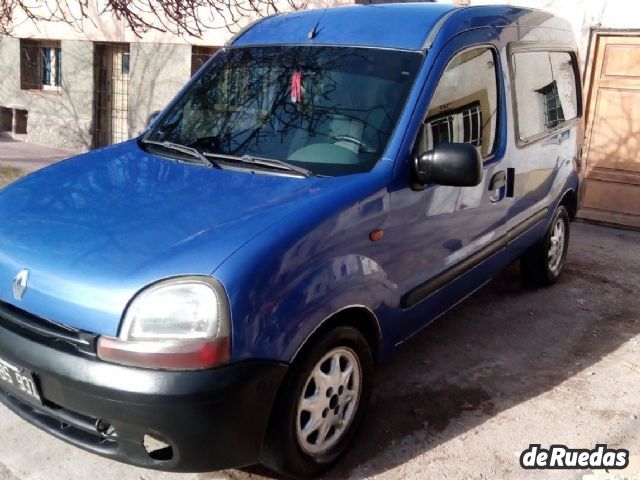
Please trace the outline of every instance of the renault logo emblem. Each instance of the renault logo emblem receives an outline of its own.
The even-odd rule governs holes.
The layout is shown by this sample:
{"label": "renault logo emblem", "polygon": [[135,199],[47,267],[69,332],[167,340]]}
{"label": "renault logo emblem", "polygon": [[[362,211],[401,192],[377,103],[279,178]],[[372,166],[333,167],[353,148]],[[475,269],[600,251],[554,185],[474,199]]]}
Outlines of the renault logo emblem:
{"label": "renault logo emblem", "polygon": [[13,293],[16,300],[21,300],[28,286],[29,270],[23,269],[14,277],[13,282]]}

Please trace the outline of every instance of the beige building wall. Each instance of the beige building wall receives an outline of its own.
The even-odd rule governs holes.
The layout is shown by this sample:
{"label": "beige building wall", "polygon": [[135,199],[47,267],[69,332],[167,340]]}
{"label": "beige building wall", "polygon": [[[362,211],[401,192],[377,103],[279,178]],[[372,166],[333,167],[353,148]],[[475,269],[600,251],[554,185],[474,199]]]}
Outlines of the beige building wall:
{"label": "beige building wall", "polygon": [[[177,35],[169,31],[162,32],[155,29],[135,33],[126,27],[126,23],[105,11],[105,0],[89,0],[89,8],[85,11],[86,18],[80,19],[79,10],[68,12],[68,18],[72,20],[71,24],[59,21],[47,22],[39,22],[35,25],[23,16],[18,15],[14,17],[14,28],[11,36],[22,38],[41,38],[130,43],[151,43],[160,44],[171,43],[195,45],[223,45],[231,36],[256,19],[279,11],[285,12],[291,10],[291,3],[301,9],[319,8],[344,4],[353,4],[354,0],[273,0],[273,6],[262,6],[248,0],[235,0],[247,12],[251,12],[255,5],[260,11],[261,15],[255,13],[247,14],[229,13],[225,15],[201,6],[198,14],[204,28],[201,36]],[[37,9],[33,11],[45,15],[49,9],[63,8],[56,0],[42,0],[29,4]],[[137,12],[148,22],[164,29],[163,24],[147,13]],[[38,11],[36,5],[41,5]],[[133,6],[137,2],[130,2]]]}
{"label": "beige building wall", "polygon": [[189,79],[191,75],[191,46],[183,44],[163,44],[135,43],[130,45],[131,63],[129,90],[129,138],[137,136],[144,128],[151,113],[163,109]]}
{"label": "beige building wall", "polygon": [[15,135],[19,139],[66,148],[88,149],[91,145],[91,133],[93,86],[92,66],[93,62],[93,46],[91,42],[68,40],[61,41],[61,47],[64,52],[64,59],[62,63],[62,84],[59,92],[45,91],[20,90],[20,40],[15,38],[0,38],[0,107],[28,110],[28,135]]}
{"label": "beige building wall", "polygon": [[[164,108],[190,78],[192,45],[222,46],[239,30],[256,19],[257,15],[243,17],[230,29],[225,27],[225,19],[202,8],[199,16],[207,26],[201,38],[158,31],[152,29],[138,36],[112,15],[101,13],[103,8],[102,0],[94,0],[87,13],[89,18],[69,24],[62,22],[40,22],[36,25],[23,18],[16,17],[11,38],[0,38],[0,107],[28,111],[27,135],[9,134],[20,140],[66,148],[85,150],[92,148],[94,127],[94,104],[97,86],[94,79],[94,53],[97,42],[120,43],[129,44],[130,66],[126,87],[114,83],[111,94],[115,101],[119,101],[128,89],[127,112],[113,113],[126,123],[126,131],[114,136],[116,140],[135,137],[143,130],[151,113]],[[20,83],[20,39],[54,40],[61,41],[62,59],[62,83],[59,91],[22,90]],[[341,4],[352,4],[353,0],[294,0],[295,4],[307,8],[319,8]],[[277,0],[278,9],[285,11],[291,8],[288,0]],[[79,18],[78,12],[70,12],[70,18]],[[273,13],[273,8],[264,9],[263,14]],[[43,0],[42,6],[48,1],[54,4],[55,0]],[[227,14],[227,21],[231,22],[231,17]]]}
{"label": "beige building wall", "polygon": [[[580,59],[583,68],[588,54],[590,31],[595,28],[618,29],[640,29],[640,1],[634,0],[503,0],[498,3],[541,9],[565,18],[571,25],[579,46]],[[496,0],[470,0],[470,5],[495,4]]]}
{"label": "beige building wall", "polygon": [[[78,12],[68,13],[73,22],[70,24],[63,21],[39,22],[35,24],[22,16],[18,15],[14,16],[14,26],[11,34],[15,37],[22,38],[41,38],[130,43],[134,42],[157,43],[185,43],[206,44],[212,42],[221,42],[229,34],[221,29],[207,31],[205,37],[201,39],[188,37],[181,37],[168,32],[162,32],[155,30],[137,34],[126,28],[125,23],[114,16],[107,13],[101,13],[104,6],[101,2],[92,1],[88,12],[87,18],[74,20],[79,16]],[[217,26],[221,26],[225,23],[212,22]],[[41,7],[44,15],[46,7]]]}
{"label": "beige building wall", "polygon": [[[85,150],[93,146],[93,115],[96,86],[94,82],[94,56],[95,42],[128,43],[130,55],[130,72],[128,76],[128,110],[122,116],[127,126],[124,136],[128,138],[135,136],[143,129],[150,114],[164,107],[191,77],[191,45],[222,46],[235,33],[224,27],[224,21],[219,18],[213,19],[210,13],[202,12],[202,19],[213,28],[205,30],[202,38],[183,36],[152,30],[138,36],[113,16],[101,13],[102,6],[99,0],[91,4],[88,18],[70,25],[63,22],[40,22],[36,24],[19,17],[15,19],[11,38],[0,38],[0,107],[28,110],[27,135],[11,134],[16,139],[66,148]],[[59,91],[22,90],[20,83],[20,39],[54,40],[61,41],[62,59],[62,81]],[[126,91],[118,82],[114,82],[111,94],[114,102],[119,102]],[[233,30],[237,30],[254,19],[246,17]],[[70,18],[78,17],[77,12],[70,12]],[[123,136],[116,135],[118,141]]]}

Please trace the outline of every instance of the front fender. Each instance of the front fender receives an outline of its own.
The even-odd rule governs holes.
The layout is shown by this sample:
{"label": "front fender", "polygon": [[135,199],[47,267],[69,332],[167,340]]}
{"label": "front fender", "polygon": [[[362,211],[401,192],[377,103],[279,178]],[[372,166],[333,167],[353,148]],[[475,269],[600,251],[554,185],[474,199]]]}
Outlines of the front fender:
{"label": "front fender", "polygon": [[[383,340],[383,329],[378,320],[390,307],[397,298],[396,285],[391,282],[380,265],[370,258],[358,255],[348,255],[335,258],[306,273],[303,278],[297,279],[295,286],[271,313],[272,326],[263,332],[264,338],[258,343],[268,345],[272,351],[282,352],[280,360],[290,361],[305,342],[319,327],[333,315],[347,308],[354,307],[364,308],[374,315],[381,343]],[[274,344],[269,345],[270,330],[274,335]]]}
{"label": "front fender", "polygon": [[383,241],[373,243],[368,236],[374,230],[383,228],[388,216],[389,199],[387,190],[368,181],[368,186],[355,185],[353,180],[349,183],[342,179],[347,190],[328,185],[323,193],[319,188],[317,199],[301,199],[299,211],[264,232],[223,263],[213,274],[222,282],[228,292],[232,315],[232,361],[238,361],[250,358],[258,358],[289,362],[310,334],[331,315],[349,306],[364,306],[378,317],[391,309],[389,305],[397,304],[396,286],[391,283],[381,265],[390,254]]}
{"label": "front fender", "polygon": [[[376,319],[387,318],[392,305],[398,302],[397,287],[389,279],[379,264],[369,257],[354,254],[336,257],[316,264],[311,268],[292,275],[262,276],[270,268],[254,270],[250,288],[246,283],[242,286],[232,284],[227,287],[232,307],[232,357],[234,361],[252,358],[268,359],[286,362],[291,361],[306,339],[329,318],[334,314],[349,307],[362,307],[370,311]],[[377,327],[382,341],[386,329],[378,323]],[[251,292],[248,296],[241,292]]]}

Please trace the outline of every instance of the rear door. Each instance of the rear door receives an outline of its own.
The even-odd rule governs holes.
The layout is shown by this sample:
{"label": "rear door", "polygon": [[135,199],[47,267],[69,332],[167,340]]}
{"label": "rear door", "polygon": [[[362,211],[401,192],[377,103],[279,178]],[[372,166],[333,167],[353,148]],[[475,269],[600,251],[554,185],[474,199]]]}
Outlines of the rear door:
{"label": "rear door", "polygon": [[577,146],[580,142],[582,133],[580,125],[581,105],[580,86],[577,59],[570,46],[552,45],[531,45],[526,43],[521,45],[514,44],[508,48],[512,89],[511,93],[514,113],[514,139],[517,147],[510,156],[515,179],[513,191],[514,196],[510,210],[510,219],[514,225],[525,225],[540,220],[559,196],[578,156]]}

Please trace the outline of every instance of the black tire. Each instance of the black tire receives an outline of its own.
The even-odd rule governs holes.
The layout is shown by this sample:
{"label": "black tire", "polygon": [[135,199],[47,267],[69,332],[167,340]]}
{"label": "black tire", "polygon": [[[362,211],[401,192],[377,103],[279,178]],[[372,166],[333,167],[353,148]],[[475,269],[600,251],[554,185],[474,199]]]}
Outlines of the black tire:
{"label": "black tire", "polygon": [[[370,399],[374,370],[373,356],[370,346],[363,335],[355,327],[341,326],[328,331],[313,341],[313,344],[304,349],[292,365],[280,391],[271,415],[269,426],[263,447],[261,463],[268,468],[289,477],[306,478],[316,476],[330,468],[347,449],[363,418]],[[337,349],[354,353],[360,368],[360,382],[361,386],[359,400],[351,415],[351,419],[335,444],[325,452],[314,455],[309,454],[304,450],[298,437],[297,426],[300,421],[298,409],[298,404],[303,395],[307,395],[309,388],[308,382],[311,375],[324,357]],[[342,415],[349,409],[346,406]]]}
{"label": "black tire", "polygon": [[[560,205],[557,209],[548,230],[542,240],[524,254],[520,260],[521,270],[524,279],[528,284],[538,286],[548,286],[554,284],[558,279],[563,269],[568,248],[570,235],[570,219],[567,211],[565,207]],[[559,222],[564,222],[564,234],[562,238],[562,251],[560,255],[557,259],[559,263],[555,264],[550,257],[550,252],[554,236],[554,231]]]}

